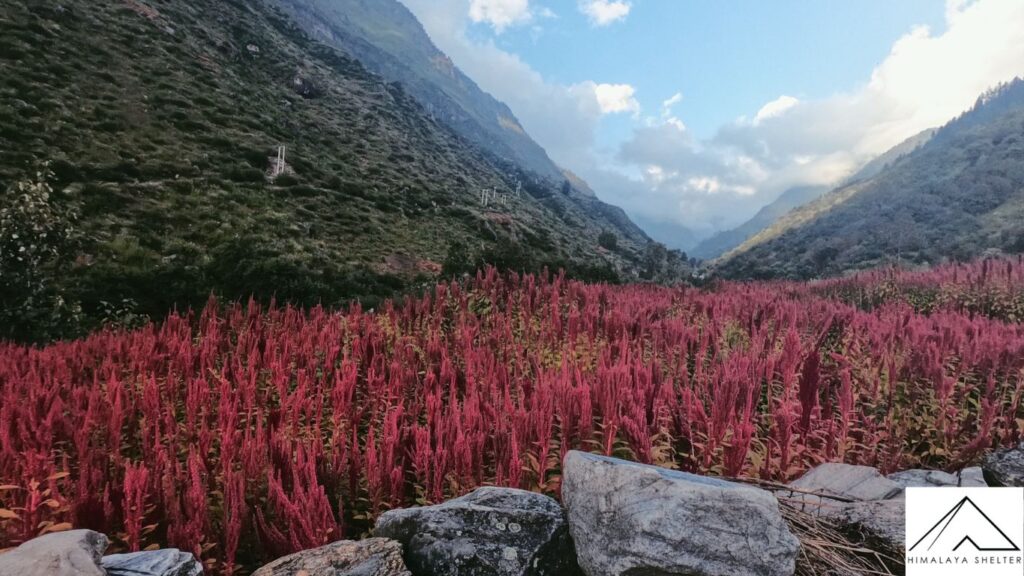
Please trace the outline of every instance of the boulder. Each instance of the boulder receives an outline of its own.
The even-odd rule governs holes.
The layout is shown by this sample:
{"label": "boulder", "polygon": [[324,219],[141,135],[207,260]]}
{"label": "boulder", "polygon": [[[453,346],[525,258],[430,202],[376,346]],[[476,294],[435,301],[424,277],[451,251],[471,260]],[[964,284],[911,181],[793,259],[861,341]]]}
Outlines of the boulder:
{"label": "boulder", "polygon": [[987,487],[982,468],[979,466],[975,467],[966,468],[960,471],[961,487]]}
{"label": "boulder", "polygon": [[109,555],[102,558],[101,564],[109,576],[197,576],[203,573],[202,566],[191,553],[183,552],[177,549],[170,548],[161,550]]}
{"label": "boulder", "polygon": [[108,539],[105,535],[89,530],[73,530],[69,531],[47,534],[24,543],[12,551],[0,555],[0,576],[105,576],[105,572],[100,566],[100,560],[109,543]]}
{"label": "boulder", "polygon": [[292,89],[299,95],[305,99],[314,99],[323,96],[323,90],[319,84],[312,79],[300,73],[293,78],[292,85]]}
{"label": "boulder", "polygon": [[982,476],[980,468],[967,468],[956,474],[935,470],[916,469],[903,471],[888,475],[887,478],[898,484],[903,488],[914,487],[985,487],[986,484]]}
{"label": "boulder", "polygon": [[989,487],[1024,487],[1024,442],[1018,447],[1000,450],[987,454],[982,465],[984,479]]}
{"label": "boulder", "polygon": [[574,551],[562,509],[554,499],[543,495],[515,489],[483,487],[465,496],[438,505],[388,511],[378,518],[374,535],[399,541],[403,545],[405,562],[415,576],[530,576],[569,575],[578,573]]}
{"label": "boulder", "polygon": [[307,576],[411,576],[402,559],[402,547],[398,542],[381,538],[372,538],[360,541],[339,541],[322,547],[293,554],[279,559],[255,571],[252,576],[294,576],[300,574]]}
{"label": "boulder", "polygon": [[813,468],[797,480],[789,484],[791,487],[804,491],[813,492],[835,496],[844,499],[865,501],[889,499],[900,495],[903,488],[900,484],[883,476],[875,468],[838,463],[826,463]]}
{"label": "boulder", "polygon": [[567,455],[563,464],[562,498],[568,509],[569,524],[581,568],[590,576],[722,576],[727,575],[788,576],[794,573],[799,543],[781,516],[778,503],[772,494],[754,487],[575,451]]}
{"label": "boulder", "polygon": [[832,510],[827,516],[841,531],[858,537],[870,547],[895,557],[902,557],[905,550],[905,499],[895,499],[868,501],[849,503]]}

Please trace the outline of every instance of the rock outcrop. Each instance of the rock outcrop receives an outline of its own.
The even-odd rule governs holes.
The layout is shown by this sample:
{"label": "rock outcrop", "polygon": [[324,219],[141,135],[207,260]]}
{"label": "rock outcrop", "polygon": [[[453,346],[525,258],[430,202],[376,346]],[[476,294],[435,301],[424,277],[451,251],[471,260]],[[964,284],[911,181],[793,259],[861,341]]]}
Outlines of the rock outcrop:
{"label": "rock outcrop", "polygon": [[885,477],[875,468],[838,463],[826,463],[813,468],[797,480],[791,483],[792,487],[800,490],[836,496],[842,499],[870,501],[871,500],[882,500],[898,496],[902,490],[901,485]]}
{"label": "rock outcrop", "polygon": [[977,487],[985,485],[979,468],[968,468],[956,474],[933,470],[915,469],[894,473],[884,478],[875,468],[835,463],[821,464],[790,484],[794,489],[826,495],[795,494],[794,498],[805,503],[809,509],[823,516],[845,532],[863,541],[873,548],[895,557],[902,556],[905,549],[905,489],[912,487]]}
{"label": "rock outcrop", "polygon": [[514,489],[485,487],[459,498],[434,506],[394,510],[385,513],[377,520],[374,535],[399,541],[403,545],[405,562],[415,576],[566,576],[578,573],[574,551],[562,509],[554,499],[538,494]]}
{"label": "rock outcrop", "polygon": [[89,530],[72,530],[42,536],[24,543],[14,550],[0,556],[0,576],[105,576],[105,572],[100,566],[100,560],[109,543],[108,538],[103,534]]}
{"label": "rock outcrop", "polygon": [[965,469],[956,474],[935,470],[914,469],[899,472],[888,475],[888,479],[898,484],[903,488],[914,487],[986,487],[980,466]]}
{"label": "rock outcrop", "polygon": [[832,510],[827,517],[849,534],[854,534],[873,549],[878,550],[895,557],[903,556],[905,548],[905,499],[900,498],[849,503]]}
{"label": "rock outcrop", "polygon": [[1015,448],[998,450],[987,455],[982,465],[984,479],[989,486],[998,487],[1024,487],[1024,442]]}
{"label": "rock outcrop", "polygon": [[45,535],[26,542],[11,552],[0,554],[0,576],[200,576],[203,572],[202,567],[192,554],[170,549],[103,556],[109,542],[107,536],[90,530],[73,530]]}
{"label": "rock outcrop", "polygon": [[768,492],[749,486],[573,451],[566,456],[563,466],[562,498],[568,510],[570,530],[575,541],[580,565],[589,576],[683,575],[694,576],[722,576],[726,575],[787,576],[794,573],[799,544],[782,518],[775,497]]}
{"label": "rock outcrop", "polygon": [[103,557],[100,564],[106,571],[109,576],[198,576],[203,573],[202,567],[192,554],[171,548],[158,550],[123,554],[114,554]]}
{"label": "rock outcrop", "polygon": [[360,541],[339,541],[322,547],[293,554],[279,559],[255,571],[252,576],[294,576],[301,573],[307,576],[411,576],[402,559],[402,546],[397,542],[382,538],[372,538]]}

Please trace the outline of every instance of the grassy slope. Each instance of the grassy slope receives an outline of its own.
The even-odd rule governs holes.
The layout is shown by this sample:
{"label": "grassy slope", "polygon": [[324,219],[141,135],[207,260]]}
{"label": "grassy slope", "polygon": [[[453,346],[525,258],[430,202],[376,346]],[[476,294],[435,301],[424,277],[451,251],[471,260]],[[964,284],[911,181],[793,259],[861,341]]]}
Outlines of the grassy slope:
{"label": "grassy slope", "polygon": [[524,181],[533,180],[546,187],[559,187],[566,179],[572,184],[568,199],[578,207],[588,223],[616,233],[624,246],[643,247],[649,240],[645,233],[618,208],[601,202],[586,183],[555,165],[541,146],[531,139],[508,106],[486,93],[435,46],[415,16],[397,0],[273,0],[284,9],[313,37],[351,54],[372,71],[391,81],[400,83],[436,119],[493,156],[522,168]]}
{"label": "grassy slope", "polygon": [[[485,187],[511,188],[515,177],[428,117],[403,91],[364,71],[359,64],[307,38],[289,20],[259,2],[116,1],[46,0],[8,3],[0,16],[0,190],[32,172],[41,161],[52,161],[59,188],[68,190],[81,218],[82,251],[74,267],[58,273],[89,312],[126,298],[139,313],[161,313],[173,304],[195,304],[214,289],[235,298],[254,292],[304,303],[388,294],[443,259],[451,242],[463,241],[475,252],[513,239],[548,258],[626,266],[618,254],[604,254],[597,246],[598,229],[587,226],[586,214],[551,190],[535,190],[501,209],[483,210],[476,192]],[[295,175],[271,184],[264,176],[277,145],[286,143]],[[296,80],[314,88],[315,98],[303,97],[296,88]]]}

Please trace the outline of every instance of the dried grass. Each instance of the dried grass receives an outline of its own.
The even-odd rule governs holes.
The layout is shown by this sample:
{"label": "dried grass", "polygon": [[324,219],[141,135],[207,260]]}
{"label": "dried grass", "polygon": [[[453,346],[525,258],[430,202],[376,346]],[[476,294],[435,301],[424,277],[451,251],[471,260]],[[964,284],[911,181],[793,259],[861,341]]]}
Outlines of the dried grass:
{"label": "dried grass", "polygon": [[820,506],[807,507],[807,499],[798,496],[826,496],[831,500],[841,502],[852,502],[853,500],[815,492],[795,489],[782,484],[749,479],[733,479],[738,482],[752,484],[774,493],[779,502],[781,514],[802,545],[797,564],[796,576],[864,576],[873,575],[894,576],[904,574],[904,560],[870,547],[864,541],[859,541],[843,531],[835,524],[820,514]]}

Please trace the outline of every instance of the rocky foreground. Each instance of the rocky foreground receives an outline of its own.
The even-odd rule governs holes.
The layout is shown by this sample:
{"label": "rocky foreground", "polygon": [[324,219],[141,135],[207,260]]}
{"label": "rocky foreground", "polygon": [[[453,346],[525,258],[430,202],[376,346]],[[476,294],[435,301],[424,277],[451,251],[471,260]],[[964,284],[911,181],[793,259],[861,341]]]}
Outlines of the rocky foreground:
{"label": "rocky foreground", "polygon": [[[786,506],[809,512],[890,558],[902,558],[904,547],[904,488],[945,486],[1024,486],[1024,444],[1017,448],[988,454],[982,467],[965,469],[956,474],[925,470],[910,470],[884,476],[873,468],[834,463],[820,465],[786,487],[767,490],[749,484],[699,476],[581,452],[569,452],[563,464],[563,506],[550,497],[514,489],[485,487],[443,504],[388,511],[378,518],[372,539],[343,541],[281,558],[255,571],[252,576],[727,576],[793,576],[801,559],[801,543],[780,511],[780,499],[785,498]],[[108,537],[85,529],[42,536],[0,556],[0,576],[198,576],[204,570],[191,554],[172,549],[105,556]]]}

